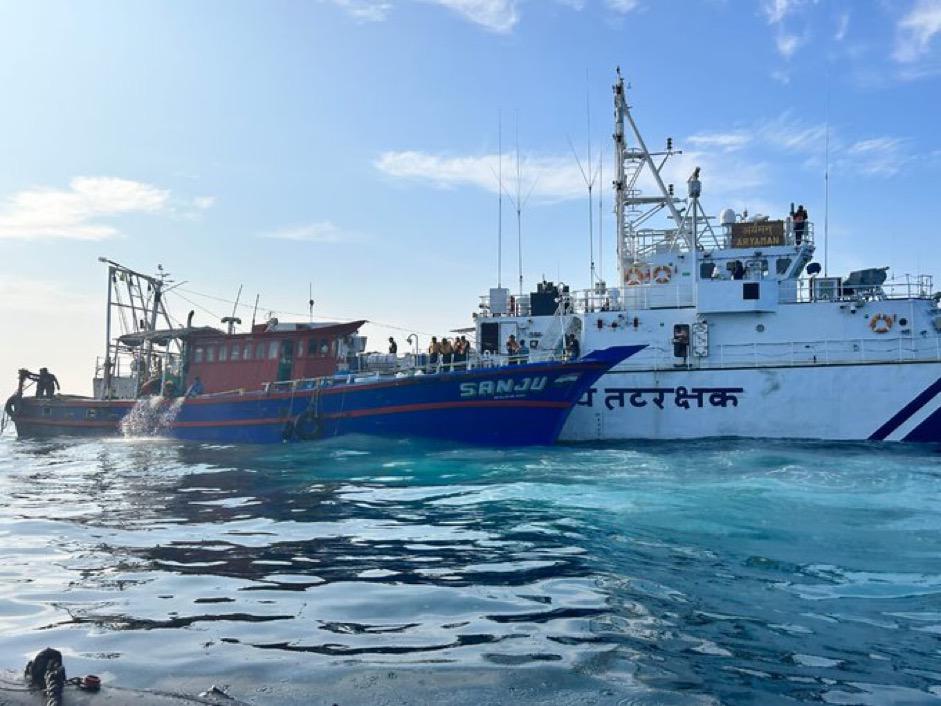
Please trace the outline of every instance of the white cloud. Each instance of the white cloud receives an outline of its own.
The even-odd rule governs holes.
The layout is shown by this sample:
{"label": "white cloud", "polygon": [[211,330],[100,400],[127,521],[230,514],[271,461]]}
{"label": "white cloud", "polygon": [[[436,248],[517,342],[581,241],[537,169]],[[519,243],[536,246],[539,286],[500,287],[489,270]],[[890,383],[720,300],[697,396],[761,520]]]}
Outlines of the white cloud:
{"label": "white cloud", "polygon": [[75,177],[70,182],[68,190],[40,187],[17,192],[0,203],[0,239],[25,239],[58,238],[85,240],[100,240],[115,236],[119,231],[112,225],[102,222],[101,219],[136,212],[157,212],[167,207],[170,192],[145,183],[113,177]]}
{"label": "white cloud", "polygon": [[320,0],[323,1],[328,1],[341,8],[357,20],[367,22],[377,22],[385,20],[392,8],[392,3],[387,0]]}
{"label": "white cloud", "polygon": [[198,209],[202,210],[206,210],[210,208],[215,204],[216,200],[215,196],[203,196],[201,197],[195,197],[193,200],[193,206]]}
{"label": "white cloud", "polygon": [[[498,193],[498,154],[467,156],[444,156],[415,151],[383,153],[375,164],[378,169],[392,177],[445,189],[471,186],[494,194]],[[663,175],[664,179],[681,187],[695,167],[700,166],[709,177],[709,193],[727,200],[766,182],[766,168],[763,163],[730,161],[726,153],[721,157],[694,150],[676,156],[669,161]],[[523,184],[520,190],[523,198],[530,193],[537,202],[547,203],[586,198],[585,182],[572,156],[529,156],[522,165]],[[515,156],[504,156],[504,191],[515,195]],[[645,193],[655,193],[654,181],[646,172],[638,186]]]}
{"label": "white cloud", "polygon": [[734,131],[736,132],[713,133],[701,133],[688,137],[687,141],[692,144],[705,148],[712,148],[721,149],[727,151],[733,151],[741,148],[748,144],[753,138],[753,136],[743,131]]}
{"label": "white cloud", "polygon": [[778,51],[785,59],[789,59],[799,47],[803,40],[799,36],[791,34],[781,33],[776,38],[776,47]]}
{"label": "white cloud", "polygon": [[850,13],[847,10],[838,16],[836,30],[834,34],[834,40],[841,43],[845,38],[848,32],[850,17]]}
{"label": "white cloud", "polygon": [[102,299],[96,296],[75,291],[74,287],[66,286],[62,282],[38,280],[34,278],[13,276],[5,276],[0,282],[0,309],[20,315],[24,314],[51,315],[67,313],[87,312],[98,309]]}
{"label": "white cloud", "polygon": [[769,24],[777,24],[784,20],[786,16],[802,3],[798,0],[766,0],[761,7],[767,19]]}
{"label": "white cloud", "polygon": [[909,12],[898,21],[896,29],[896,44],[892,56],[898,63],[909,63],[919,60],[929,51],[931,43],[936,34],[941,33],[941,0],[918,0]]}
{"label": "white cloud", "polygon": [[446,7],[457,13],[464,18],[489,30],[500,33],[508,33],[515,27],[520,18],[517,0],[423,0]]}
{"label": "white cloud", "polygon": [[626,14],[636,9],[640,4],[639,0],[606,0],[607,6],[614,11]]}
{"label": "white cloud", "polygon": [[[451,188],[470,185],[494,193],[499,193],[498,171],[499,167],[499,154],[448,156],[416,151],[390,151],[380,155],[374,166],[389,176],[406,180],[426,183],[438,188]],[[557,201],[578,198],[584,195],[585,185],[577,164],[572,156],[528,156],[522,163],[523,184],[520,190],[523,197],[530,193],[534,197],[542,200]],[[504,191],[515,193],[515,181],[510,173],[515,171],[515,156],[504,155]]]}
{"label": "white cloud", "polygon": [[783,85],[787,85],[790,84],[791,79],[790,75],[787,71],[781,70],[773,70],[770,75],[772,79],[776,80]]}
{"label": "white cloud", "polygon": [[329,221],[322,221],[309,224],[293,226],[264,233],[258,236],[264,238],[277,239],[301,242],[320,243],[334,243],[349,240],[354,236],[350,233],[345,232]]}
{"label": "white cloud", "polygon": [[762,141],[772,146],[789,152],[812,153],[818,153],[823,151],[826,135],[826,123],[808,124],[793,117],[792,112],[785,112],[777,118],[762,125],[758,130],[758,135]]}
{"label": "white cloud", "polygon": [[861,140],[850,145],[836,162],[838,168],[871,176],[891,177],[899,173],[905,164],[912,160],[907,148],[907,142],[900,138],[884,136]]}

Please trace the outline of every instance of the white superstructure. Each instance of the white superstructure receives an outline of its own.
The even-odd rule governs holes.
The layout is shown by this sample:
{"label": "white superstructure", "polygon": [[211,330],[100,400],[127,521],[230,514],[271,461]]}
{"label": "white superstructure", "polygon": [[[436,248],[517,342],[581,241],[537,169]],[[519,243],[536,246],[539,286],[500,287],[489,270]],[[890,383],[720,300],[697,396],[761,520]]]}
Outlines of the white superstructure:
{"label": "white superstructure", "polygon": [[[615,189],[619,281],[614,287],[598,280],[590,290],[574,291],[561,284],[541,283],[532,294],[515,297],[499,287],[483,297],[476,321],[479,348],[503,354],[510,333],[526,343],[532,355],[561,348],[567,335],[576,335],[582,352],[622,344],[645,344],[647,348],[602,378],[571,415],[562,439],[661,439],[721,436],[941,441],[941,311],[929,275],[888,282],[886,268],[862,270],[843,277],[823,277],[815,258],[815,227],[794,214],[779,220],[724,211],[718,220],[708,217],[699,201],[704,186],[697,167],[680,194],[660,176],[666,163],[676,153],[670,139],[664,152],[649,151],[628,107],[620,74],[614,88],[616,170]],[[651,226],[665,217],[665,228]]]}

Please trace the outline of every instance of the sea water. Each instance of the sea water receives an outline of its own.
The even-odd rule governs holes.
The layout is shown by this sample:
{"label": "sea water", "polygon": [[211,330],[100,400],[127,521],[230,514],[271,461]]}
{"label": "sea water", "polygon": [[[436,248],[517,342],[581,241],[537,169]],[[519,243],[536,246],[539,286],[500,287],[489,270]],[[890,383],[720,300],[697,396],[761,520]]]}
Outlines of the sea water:
{"label": "sea water", "polygon": [[[145,439],[22,441],[0,438],[0,668],[20,669],[30,654],[49,644],[63,651],[72,673],[94,672],[125,686],[166,685],[166,677],[226,683],[245,703],[322,703],[289,689],[315,674],[331,689],[329,703],[528,703],[921,704],[941,700],[941,454],[933,447],[734,440],[575,446],[504,451],[360,438],[267,447],[218,447]],[[371,677],[341,685],[345,674]]]}

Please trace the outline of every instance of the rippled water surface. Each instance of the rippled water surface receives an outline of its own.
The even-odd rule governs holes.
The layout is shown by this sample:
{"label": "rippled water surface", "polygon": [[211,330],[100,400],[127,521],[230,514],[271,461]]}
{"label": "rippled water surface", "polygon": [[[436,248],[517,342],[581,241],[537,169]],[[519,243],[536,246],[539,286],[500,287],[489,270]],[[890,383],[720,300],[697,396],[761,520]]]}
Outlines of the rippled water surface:
{"label": "rippled water surface", "polygon": [[[157,684],[163,675],[252,675],[254,682],[285,682],[292,674],[337,674],[377,668],[424,673],[538,674],[548,702],[557,683],[591,683],[578,703],[907,704],[941,701],[941,459],[936,448],[735,441],[556,448],[505,452],[364,439],[264,448],[215,447],[143,440],[23,442],[4,436],[0,448],[0,668],[20,668],[30,654],[48,644],[64,650],[73,672],[95,672],[131,685]],[[285,703],[255,692],[242,696],[254,703]],[[424,702],[418,685],[412,703]]]}

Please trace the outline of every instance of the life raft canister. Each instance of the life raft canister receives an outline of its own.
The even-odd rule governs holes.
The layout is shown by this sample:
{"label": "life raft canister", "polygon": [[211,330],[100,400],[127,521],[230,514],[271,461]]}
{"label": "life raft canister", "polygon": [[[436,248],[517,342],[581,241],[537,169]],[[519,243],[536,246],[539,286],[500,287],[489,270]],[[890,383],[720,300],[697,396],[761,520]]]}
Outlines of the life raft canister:
{"label": "life raft canister", "polygon": [[642,284],[647,278],[647,273],[643,267],[633,266],[626,271],[625,278],[626,284],[629,286],[634,286]]}
{"label": "life raft canister", "polygon": [[672,274],[672,270],[670,266],[666,265],[659,265],[653,269],[652,276],[655,282],[659,284],[665,284],[670,282]]}
{"label": "life raft canister", "polygon": [[895,317],[891,315],[882,313],[871,315],[869,322],[869,327],[874,333],[881,334],[889,332],[894,325]]}

